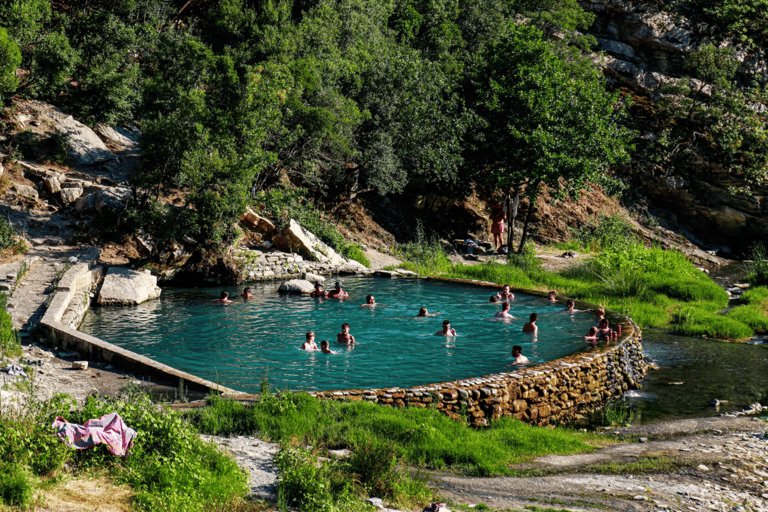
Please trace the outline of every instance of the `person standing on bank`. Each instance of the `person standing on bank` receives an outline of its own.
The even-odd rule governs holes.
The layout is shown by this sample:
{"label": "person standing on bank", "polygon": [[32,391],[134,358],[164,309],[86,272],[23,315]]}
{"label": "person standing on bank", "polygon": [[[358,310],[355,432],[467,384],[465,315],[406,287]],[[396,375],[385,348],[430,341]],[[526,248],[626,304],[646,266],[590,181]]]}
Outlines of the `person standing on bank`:
{"label": "person standing on bank", "polygon": [[494,237],[494,247],[497,252],[504,244],[503,240],[504,226],[504,222],[507,218],[504,209],[498,204],[494,204],[490,217],[491,223],[491,232]]}

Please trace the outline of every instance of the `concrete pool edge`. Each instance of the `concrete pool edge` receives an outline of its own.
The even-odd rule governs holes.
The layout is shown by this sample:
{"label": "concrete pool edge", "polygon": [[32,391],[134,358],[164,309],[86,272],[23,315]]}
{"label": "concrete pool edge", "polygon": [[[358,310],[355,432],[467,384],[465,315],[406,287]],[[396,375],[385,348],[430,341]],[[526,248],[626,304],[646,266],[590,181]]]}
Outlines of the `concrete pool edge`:
{"label": "concrete pool edge", "polygon": [[[505,416],[513,416],[523,421],[539,425],[578,421],[585,414],[599,407],[608,400],[620,397],[626,390],[637,388],[647,371],[641,344],[641,332],[631,319],[609,312],[609,318],[623,326],[622,338],[612,346],[600,345],[551,362],[510,372],[406,388],[392,387],[378,389],[317,391],[309,393],[321,399],[365,401],[398,407],[433,407],[455,419],[464,419],[473,426],[485,426],[492,420]],[[73,319],[82,318],[89,305],[88,292],[101,275],[101,268],[79,263],[67,271],[61,279],[41,324],[52,340],[67,350],[76,350],[86,357],[174,385],[182,381],[191,390],[220,393],[244,401],[254,400],[256,396],[224,387],[83,333],[72,326]],[[499,288],[498,284],[473,280],[430,277],[425,279],[468,285]],[[531,290],[513,289],[517,292],[546,298],[546,293]],[[581,307],[595,308],[592,304],[578,302]],[[68,317],[70,326],[61,321]]]}

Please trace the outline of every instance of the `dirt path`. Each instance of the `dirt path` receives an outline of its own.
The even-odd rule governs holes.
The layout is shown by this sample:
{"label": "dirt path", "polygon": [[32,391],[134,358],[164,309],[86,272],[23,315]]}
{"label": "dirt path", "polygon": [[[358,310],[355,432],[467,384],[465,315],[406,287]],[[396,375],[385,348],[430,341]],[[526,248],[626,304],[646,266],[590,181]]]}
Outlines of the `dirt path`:
{"label": "dirt path", "polygon": [[[768,422],[754,418],[708,418],[659,423],[651,425],[617,430],[622,436],[633,435],[634,442],[611,445],[590,454],[542,457],[515,468],[523,472],[547,475],[530,477],[470,478],[440,473],[433,474],[432,479],[439,492],[454,503],[468,505],[482,503],[494,509],[528,510],[532,507],[552,507],[557,510],[601,511],[610,510],[633,511],[671,510],[768,511]],[[644,460],[652,469],[642,473],[635,470]],[[607,464],[616,464],[613,474],[602,474]],[[664,466],[672,463],[674,470]]]}

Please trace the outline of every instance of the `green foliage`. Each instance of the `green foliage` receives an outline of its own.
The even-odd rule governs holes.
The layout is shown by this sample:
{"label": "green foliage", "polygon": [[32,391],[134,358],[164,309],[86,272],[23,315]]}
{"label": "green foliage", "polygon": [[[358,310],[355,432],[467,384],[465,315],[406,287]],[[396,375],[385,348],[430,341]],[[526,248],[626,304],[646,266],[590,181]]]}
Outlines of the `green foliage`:
{"label": "green foliage", "polygon": [[614,214],[609,216],[601,215],[597,221],[592,221],[572,230],[572,239],[574,239],[583,247],[594,251],[606,249],[614,249],[619,250],[636,243],[636,238],[632,230],[632,226],[620,214]]}
{"label": "green foliage", "polygon": [[405,267],[424,275],[437,271],[445,271],[453,265],[443,249],[441,244],[435,236],[429,237],[425,234],[423,225],[418,219],[417,222],[414,239],[409,242],[396,244],[393,250],[396,257],[408,263]]}
{"label": "green foliage", "polygon": [[754,333],[748,325],[729,316],[721,315],[695,305],[687,305],[674,314],[674,328],[680,334],[690,336],[700,336],[705,335],[713,338],[743,341],[752,337]]}
{"label": "green foliage", "polygon": [[746,301],[750,304],[761,305],[768,307],[768,286],[758,286],[756,287],[752,287],[742,294],[741,298]]}
{"label": "green foliage", "polygon": [[615,400],[607,403],[601,410],[601,417],[604,426],[630,426],[633,420],[634,415],[629,406],[623,401],[619,400]]}
{"label": "green foliage", "polygon": [[754,286],[768,285],[768,257],[765,246],[762,243],[758,242],[750,249],[750,256],[752,260],[750,271],[747,276],[747,281]]}
{"label": "green foliage", "polygon": [[21,510],[27,510],[32,507],[33,497],[33,489],[30,481],[30,477],[21,465],[17,462],[4,462],[0,464],[0,500],[4,505],[17,507]]}
{"label": "green foliage", "polygon": [[592,450],[584,441],[583,437],[561,429],[551,430],[532,428],[518,421],[505,419],[493,424],[490,429],[476,430],[453,421],[435,410],[417,408],[395,409],[357,402],[320,401],[306,394],[286,393],[276,398],[284,403],[284,407],[276,408],[267,401],[260,401],[252,405],[246,405],[212,396],[207,407],[202,410],[191,411],[186,415],[204,432],[222,434],[247,434],[256,432],[273,440],[330,449],[348,448],[355,452],[367,443],[371,443],[370,452],[360,456],[366,459],[375,458],[379,466],[386,466],[389,460],[385,446],[391,443],[396,457],[408,459],[409,463],[435,468],[451,467],[472,475],[508,474],[508,464],[544,453],[567,453]]}
{"label": "green foliage", "polygon": [[10,224],[7,218],[3,217],[0,217],[0,250],[3,250],[12,247],[17,244],[16,238],[18,234],[14,228]]}
{"label": "green foliage", "polygon": [[276,456],[275,460],[280,470],[280,479],[278,485],[278,493],[280,498],[286,505],[311,512],[329,512],[337,510],[341,506],[352,501],[351,484],[349,477],[342,471],[340,463],[327,462],[323,463],[319,462],[317,456],[306,450],[296,448],[292,449],[284,449]]}
{"label": "green foliage", "polygon": [[768,333],[768,307],[761,305],[745,305],[734,308],[728,312],[727,317],[738,321],[749,326],[754,331],[760,333]]}
{"label": "green foliage", "polygon": [[9,38],[8,32],[4,29],[0,27],[0,93],[14,92],[18,85],[18,80],[14,74],[21,64],[21,54],[18,46],[14,41]]}
{"label": "green foliage", "polygon": [[21,355],[21,348],[20,339],[17,332],[13,327],[11,315],[6,311],[7,297],[4,293],[0,293],[0,356],[17,357]]}

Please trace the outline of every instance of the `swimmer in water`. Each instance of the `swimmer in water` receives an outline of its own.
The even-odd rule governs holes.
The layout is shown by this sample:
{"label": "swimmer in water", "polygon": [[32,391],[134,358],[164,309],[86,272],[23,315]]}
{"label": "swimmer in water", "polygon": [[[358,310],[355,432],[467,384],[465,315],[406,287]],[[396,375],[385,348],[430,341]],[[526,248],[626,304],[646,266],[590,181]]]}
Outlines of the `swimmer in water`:
{"label": "swimmer in water", "polygon": [[241,296],[246,299],[252,298],[254,297],[251,291],[251,288],[245,288]]}
{"label": "swimmer in water", "polygon": [[589,341],[593,343],[597,343],[598,331],[597,327],[592,326],[588,332],[584,337],[584,341]]}
{"label": "swimmer in water", "polygon": [[502,305],[502,310],[496,313],[495,316],[497,318],[503,318],[516,319],[509,313],[510,309],[510,303],[505,301]]}
{"label": "swimmer in water", "polygon": [[538,317],[537,313],[532,313],[530,316],[530,321],[523,326],[522,332],[527,333],[531,333],[537,335],[538,330],[538,326],[536,324]]}
{"label": "swimmer in water", "polygon": [[522,354],[522,346],[518,345],[513,346],[511,354],[515,359],[513,364],[527,364],[530,362],[528,358]]}
{"label": "swimmer in water", "polygon": [[547,296],[549,301],[549,302],[553,303],[557,302],[557,295],[555,291],[550,291]]}
{"label": "swimmer in water", "polygon": [[335,284],[335,288],[327,293],[327,298],[334,298],[343,299],[349,297],[348,293],[342,289],[342,284],[339,280]]}
{"label": "swimmer in water", "polygon": [[502,289],[498,294],[498,298],[506,300],[514,300],[515,298],[514,294],[512,293],[510,289],[510,285],[504,285]]}
{"label": "swimmer in water", "polygon": [[367,307],[372,308],[378,305],[375,300],[375,297],[372,295],[367,295],[366,298],[366,303],[361,305],[361,307]]}
{"label": "swimmer in water", "polygon": [[455,329],[451,328],[451,326],[450,321],[446,320],[444,320],[442,326],[443,324],[443,328],[442,330],[435,333],[435,336],[456,336],[456,332]]}
{"label": "swimmer in water", "polygon": [[342,344],[353,345],[355,344],[355,337],[350,334],[350,324],[345,322],[341,327],[343,332],[338,333],[337,338],[337,342]]}
{"label": "swimmer in water", "polygon": [[325,354],[338,354],[338,352],[330,350],[329,346],[329,342],[327,340],[323,340],[321,343],[320,347],[320,351]]}
{"label": "swimmer in water", "polygon": [[566,302],[566,307],[565,312],[572,312],[570,313],[580,312],[580,310],[575,309],[575,301],[572,299],[568,299]]}
{"label": "swimmer in water", "polygon": [[227,291],[223,290],[220,295],[220,298],[213,301],[215,302],[228,303],[233,302],[229,299],[229,295]]}
{"label": "swimmer in water", "polygon": [[315,342],[315,334],[312,330],[306,333],[306,340],[303,344],[301,348],[306,351],[317,351],[319,350]]}
{"label": "swimmer in water", "polygon": [[426,317],[437,316],[441,313],[438,312],[434,313],[429,313],[426,307],[421,307],[418,314],[417,313],[417,317]]}
{"label": "swimmer in water", "polygon": [[310,293],[310,296],[315,297],[319,297],[326,298],[328,294],[328,292],[324,290],[322,285],[320,282],[316,282],[314,286],[314,290]]}

